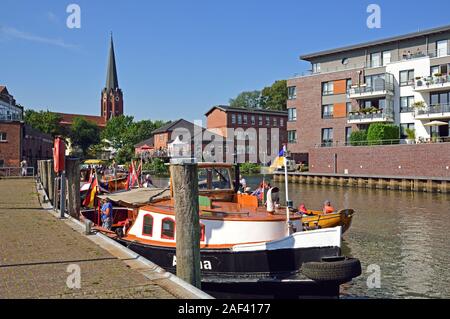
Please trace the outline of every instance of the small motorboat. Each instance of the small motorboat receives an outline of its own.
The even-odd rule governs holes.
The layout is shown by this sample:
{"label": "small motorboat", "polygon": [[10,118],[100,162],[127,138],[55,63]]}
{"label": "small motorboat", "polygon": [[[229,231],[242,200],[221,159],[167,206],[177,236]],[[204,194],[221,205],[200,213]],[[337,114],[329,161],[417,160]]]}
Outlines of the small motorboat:
{"label": "small motorboat", "polygon": [[[341,255],[342,226],[315,229],[310,231],[303,231],[302,216],[292,212],[287,216],[286,208],[272,205],[273,211],[260,205],[256,196],[237,193],[238,172],[233,172],[231,164],[207,163],[198,163],[199,186],[200,248],[202,285],[218,288],[223,287],[223,282],[231,278],[234,286],[247,285],[251,282],[261,284],[266,282],[272,285],[286,283],[285,279],[303,275],[303,280],[289,279],[290,284],[319,281],[322,288],[324,280],[331,285],[333,291],[339,291],[339,285],[361,274],[360,262],[356,259],[348,259]],[[99,231],[172,273],[176,273],[176,223],[172,188],[163,189],[153,188],[139,188],[124,192],[100,195],[101,199],[108,198],[114,205],[112,230],[107,230],[100,227],[100,210],[87,210],[82,213],[84,217],[91,220]],[[321,267],[311,266],[312,271],[301,272],[311,263],[320,263]]]}
{"label": "small motorboat", "polygon": [[331,213],[325,214],[320,211],[308,211],[308,214],[304,214],[302,218],[303,225],[305,229],[309,230],[327,228],[342,226],[342,233],[344,233],[351,227],[352,220],[354,213],[354,209],[342,209],[335,213]]}

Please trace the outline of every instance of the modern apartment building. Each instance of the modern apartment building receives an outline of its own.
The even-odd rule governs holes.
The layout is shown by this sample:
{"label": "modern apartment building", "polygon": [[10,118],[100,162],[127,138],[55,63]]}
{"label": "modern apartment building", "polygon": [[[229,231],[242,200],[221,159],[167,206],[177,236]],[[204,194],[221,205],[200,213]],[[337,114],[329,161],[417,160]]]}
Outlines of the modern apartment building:
{"label": "modern apartment building", "polygon": [[[428,141],[434,136],[444,139],[449,137],[450,110],[450,26],[447,26],[385,39],[304,55],[299,58],[311,63],[310,75],[297,76],[288,80],[288,148],[293,153],[307,157],[312,149],[319,147],[334,147],[348,145],[351,131],[365,129],[372,123],[390,123],[400,126],[400,140],[405,138],[405,128],[415,129],[417,142]],[[426,125],[435,120],[447,123],[434,126]]]}

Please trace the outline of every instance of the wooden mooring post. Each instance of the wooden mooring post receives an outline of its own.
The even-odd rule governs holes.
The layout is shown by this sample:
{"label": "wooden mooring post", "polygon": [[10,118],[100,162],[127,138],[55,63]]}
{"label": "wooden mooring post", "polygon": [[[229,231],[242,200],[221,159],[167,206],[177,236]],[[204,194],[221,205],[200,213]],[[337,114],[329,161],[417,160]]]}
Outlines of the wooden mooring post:
{"label": "wooden mooring post", "polygon": [[47,181],[48,187],[48,192],[47,192],[49,199],[52,204],[54,203],[54,188],[55,182],[54,184],[55,178],[55,174],[53,164],[53,160],[48,160],[46,161],[47,169],[47,173],[48,183]]}
{"label": "wooden mooring post", "polygon": [[67,182],[67,186],[68,192],[67,191],[68,205],[67,210],[70,216],[75,217],[73,218],[80,219],[80,208],[81,204],[80,195],[80,160],[77,158],[65,158],[65,166]]}
{"label": "wooden mooring post", "polygon": [[197,164],[189,163],[184,163],[180,161],[180,163],[171,163],[170,168],[172,183],[176,224],[176,275],[180,278],[198,288],[201,288],[200,261],[200,232],[199,209],[198,172]]}

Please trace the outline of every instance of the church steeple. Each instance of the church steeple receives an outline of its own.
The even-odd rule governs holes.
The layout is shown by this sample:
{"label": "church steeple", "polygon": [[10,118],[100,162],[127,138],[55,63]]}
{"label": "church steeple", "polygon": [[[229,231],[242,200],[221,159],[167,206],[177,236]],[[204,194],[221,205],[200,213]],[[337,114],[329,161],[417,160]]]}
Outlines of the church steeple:
{"label": "church steeple", "polygon": [[119,88],[118,81],[116,63],[113,39],[111,34],[110,42],[109,57],[108,61],[106,82],[105,87],[102,91],[101,106],[101,116],[107,121],[113,117],[118,116],[123,114],[123,95],[122,90]]}
{"label": "church steeple", "polygon": [[105,88],[109,91],[111,89],[115,89],[119,87],[118,84],[117,70],[116,67],[115,56],[113,38],[111,32],[110,46],[109,55],[109,59],[107,73],[106,84]]}

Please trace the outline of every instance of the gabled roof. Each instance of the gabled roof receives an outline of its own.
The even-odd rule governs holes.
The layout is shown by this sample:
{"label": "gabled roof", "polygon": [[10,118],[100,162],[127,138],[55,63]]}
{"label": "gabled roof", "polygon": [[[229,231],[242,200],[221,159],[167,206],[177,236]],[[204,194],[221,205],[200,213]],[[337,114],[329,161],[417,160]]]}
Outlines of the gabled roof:
{"label": "gabled roof", "polygon": [[206,114],[205,112],[205,116],[208,116],[213,110],[218,109],[219,109],[225,112],[237,112],[250,113],[268,115],[286,115],[287,117],[287,111],[271,110],[264,109],[248,108],[243,108],[233,107],[225,105],[216,105],[218,106],[213,106]]}
{"label": "gabled roof", "polygon": [[199,126],[198,126],[193,123],[183,119],[179,119],[177,120],[169,123],[153,131],[152,134],[158,134],[170,132],[178,128],[183,128],[188,129],[192,136],[193,132],[194,134],[194,129],[195,127],[200,128],[203,132],[204,128]]}
{"label": "gabled roof", "polygon": [[9,93],[6,88],[6,86],[4,86],[0,85],[0,94],[8,94],[9,96]]}
{"label": "gabled roof", "polygon": [[81,117],[88,121],[93,123],[100,127],[105,127],[106,125],[105,119],[103,117],[99,116],[87,115],[76,114],[58,113],[54,113],[60,116],[61,118],[60,124],[65,125],[71,125],[73,122],[74,118],[79,117]]}
{"label": "gabled roof", "polygon": [[311,59],[332,54],[337,53],[370,47],[405,40],[412,39],[416,38],[444,32],[450,31],[450,25],[440,27],[417,32],[410,33],[403,35],[381,39],[381,40],[372,41],[354,45],[346,46],[339,48],[328,50],[326,50],[300,56],[300,59],[308,61]]}
{"label": "gabled roof", "polygon": [[149,138],[134,145],[135,148],[139,148],[146,145],[152,147],[154,146],[154,138],[153,136]]}

